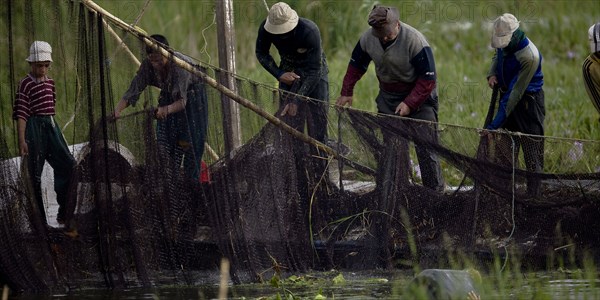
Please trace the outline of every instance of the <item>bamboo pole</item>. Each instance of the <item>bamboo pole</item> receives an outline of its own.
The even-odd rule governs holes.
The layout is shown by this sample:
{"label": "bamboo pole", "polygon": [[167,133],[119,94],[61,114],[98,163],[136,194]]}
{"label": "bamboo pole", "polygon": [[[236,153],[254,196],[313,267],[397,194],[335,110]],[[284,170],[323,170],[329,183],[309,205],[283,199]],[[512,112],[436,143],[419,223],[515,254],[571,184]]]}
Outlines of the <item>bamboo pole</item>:
{"label": "bamboo pole", "polygon": [[220,273],[219,295],[218,299],[221,300],[226,300],[227,298],[228,288],[229,276],[230,264],[228,259],[226,258],[221,258]]}
{"label": "bamboo pole", "polygon": [[[119,45],[118,49],[123,48],[127,53],[134,63],[139,67],[141,63],[125,43],[108,23],[104,20],[103,19],[103,23],[109,32],[117,42]],[[210,154],[212,159],[216,160],[220,159],[218,155],[212,148],[208,143],[205,143],[205,148],[209,154]]]}
{"label": "bamboo pole", "polygon": [[[237,90],[235,80],[232,74],[236,74],[235,55],[235,32],[233,24],[234,21],[232,0],[215,0],[216,13],[218,52],[220,69],[227,70],[217,77],[220,83],[237,94]],[[242,142],[240,116],[238,103],[221,94],[221,100],[223,120],[224,146],[226,152],[230,153],[241,146]]]}
{"label": "bamboo pole", "polygon": [[119,45],[117,49],[118,50],[122,48],[125,50],[134,63],[138,66],[140,66],[140,62],[125,43],[119,36],[105,20],[103,20],[103,23],[113,38],[117,41]]}
{"label": "bamboo pole", "polygon": [[9,289],[8,285],[4,285],[3,289],[2,300],[6,300],[8,299]]}
{"label": "bamboo pole", "polygon": [[300,140],[315,147],[320,150],[335,158],[343,160],[346,164],[355,169],[370,175],[374,175],[375,171],[369,167],[361,165],[346,158],[330,147],[322,143],[302,132],[296,130],[278,118],[264,110],[249,100],[235,93],[226,87],[220,84],[214,79],[198,69],[197,67],[182,59],[176,56],[170,55],[172,54],[138,29],[126,23],[102,8],[91,0],[81,0],[83,4],[91,10],[102,15],[116,25],[126,30],[142,39],[148,46],[156,47],[162,55],[171,59],[180,67],[202,78],[208,84],[238,103],[253,111],[274,125],[280,128]]}

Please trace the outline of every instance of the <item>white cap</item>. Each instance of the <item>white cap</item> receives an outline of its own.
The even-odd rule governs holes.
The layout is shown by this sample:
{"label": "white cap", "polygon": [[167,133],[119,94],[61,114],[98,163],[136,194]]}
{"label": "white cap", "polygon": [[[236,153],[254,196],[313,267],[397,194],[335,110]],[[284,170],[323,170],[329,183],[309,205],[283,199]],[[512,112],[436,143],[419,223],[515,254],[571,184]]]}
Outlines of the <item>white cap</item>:
{"label": "white cap", "polygon": [[272,6],[270,10],[266,21],[264,27],[267,31],[273,34],[283,34],[288,32],[294,29],[298,25],[299,18],[296,12],[287,4],[283,2],[278,2]]}
{"label": "white cap", "polygon": [[513,32],[519,28],[519,22],[514,15],[509,13],[505,13],[499,17],[494,21],[492,38],[491,41],[491,46],[494,48],[505,48],[510,42]]}
{"label": "white cap", "polygon": [[31,54],[27,57],[26,61],[31,62],[41,62],[48,61],[52,62],[52,56],[51,58],[52,49],[49,43],[42,41],[35,41],[31,44],[29,53]]}
{"label": "white cap", "polygon": [[600,22],[598,22],[590,27],[588,31],[588,37],[590,44],[591,53],[600,52]]}

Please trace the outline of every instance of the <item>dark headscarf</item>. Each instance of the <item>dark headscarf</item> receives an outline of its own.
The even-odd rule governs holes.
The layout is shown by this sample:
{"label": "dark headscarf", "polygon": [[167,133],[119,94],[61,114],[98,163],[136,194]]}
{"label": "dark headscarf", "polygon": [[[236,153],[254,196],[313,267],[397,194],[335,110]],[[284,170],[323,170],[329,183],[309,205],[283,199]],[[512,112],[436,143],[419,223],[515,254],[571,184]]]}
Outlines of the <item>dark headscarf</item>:
{"label": "dark headscarf", "polygon": [[505,55],[511,54],[517,51],[518,50],[517,48],[520,42],[526,38],[526,36],[524,32],[519,28],[513,32],[510,43],[503,49]]}

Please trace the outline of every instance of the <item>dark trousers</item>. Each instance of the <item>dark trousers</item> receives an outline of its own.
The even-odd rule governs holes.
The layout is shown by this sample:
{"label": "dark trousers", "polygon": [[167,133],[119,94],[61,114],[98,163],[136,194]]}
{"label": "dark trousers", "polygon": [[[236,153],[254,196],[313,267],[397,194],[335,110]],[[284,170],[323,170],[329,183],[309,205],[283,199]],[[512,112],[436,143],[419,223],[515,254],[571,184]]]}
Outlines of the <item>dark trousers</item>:
{"label": "dark trousers", "polygon": [[[438,121],[437,108],[433,103],[433,99],[430,99],[417,110],[412,112],[408,117],[414,119],[434,122],[435,123],[423,122],[403,122],[399,119],[394,126],[398,126],[401,130],[405,130],[408,135],[419,139],[414,141],[415,145],[415,150],[419,164],[423,185],[431,189],[438,191],[442,191],[445,185],[443,180],[442,171],[439,159],[435,153],[428,149],[426,144],[437,144],[439,141],[436,122]],[[384,144],[392,148],[391,150],[383,151],[389,155],[396,155],[400,157],[393,160],[406,176],[399,176],[407,179],[410,171],[408,141],[402,137],[394,134],[388,134],[384,133]],[[405,97],[381,90],[376,100],[379,113],[394,115],[396,107]],[[390,161],[384,158],[383,160]]]}
{"label": "dark trousers", "polygon": [[[294,103],[298,103],[298,110],[296,116],[292,116],[286,115],[283,119],[288,125],[301,132],[305,132],[305,128],[309,136],[320,142],[326,144],[328,136],[327,130],[328,116],[329,85],[326,75],[304,96],[322,101],[307,100],[302,99]],[[320,159],[316,158],[311,160],[314,168],[313,172],[316,180],[325,174],[327,162],[326,159]],[[302,141],[295,148],[297,158],[306,157],[306,146]],[[284,93],[280,100],[280,108],[278,114],[279,117],[281,111],[290,101],[294,101],[291,97],[287,97]],[[309,153],[313,157],[325,157],[324,153],[322,153],[315,147],[310,147]],[[288,91],[294,92],[293,86],[289,86],[284,84],[280,84],[280,89]]]}
{"label": "dark trousers", "polygon": [[57,218],[64,220],[68,198],[69,186],[76,162],[69,150],[66,142],[59,127],[55,122],[52,116],[32,116],[27,120],[26,129],[26,139],[29,151],[28,160],[28,170],[31,180],[35,198],[42,219],[47,223],[41,187],[41,175],[46,160],[54,170],[54,189],[56,193],[59,207]]}
{"label": "dark trousers", "polygon": [[[329,83],[325,75],[307,91],[306,96],[312,99],[294,99],[283,93],[280,98],[280,106],[277,115],[287,124],[300,132],[306,132],[309,136],[322,143],[326,143],[328,135],[327,131],[328,115]],[[293,139],[292,148],[296,170],[297,190],[302,206],[300,210],[308,216],[309,206],[313,204],[315,215],[314,224],[320,223],[321,218],[319,216],[327,203],[320,195],[326,192],[328,179],[327,166],[327,155],[316,148],[298,139]],[[297,115],[293,116],[288,115],[281,117],[281,110],[292,101],[298,105]],[[295,93],[299,83],[292,86],[280,84],[280,89]],[[311,195],[315,194],[314,203]],[[321,101],[311,100],[316,99]]]}
{"label": "dark trousers", "polygon": [[[201,162],[204,150],[204,145],[206,140],[208,123],[208,107],[206,91],[204,85],[198,83],[189,88],[187,94],[187,101],[185,110],[170,115],[164,120],[157,121],[157,139],[160,151],[165,151],[172,161],[172,166],[177,170],[183,160],[184,174],[193,180],[198,181],[201,170]],[[174,102],[169,91],[164,90],[160,92],[159,106],[165,106]]]}
{"label": "dark trousers", "polygon": [[[537,92],[526,92],[521,99],[502,127],[509,131],[522,133],[539,136],[540,137],[511,135],[500,136],[496,142],[496,148],[495,161],[509,167],[513,168],[513,159],[515,162],[518,157],[520,148],[522,147],[525,161],[526,169],[531,172],[542,173],[544,168],[544,123],[545,115],[544,92],[541,90]],[[527,182],[527,190],[528,194],[535,196],[539,195],[540,180],[534,175],[528,177]]]}
{"label": "dark trousers", "polygon": [[[323,78],[311,89],[307,95],[302,95],[313,99],[322,100],[320,101],[305,101],[304,99],[297,101],[298,105],[298,112],[296,116],[288,116],[284,118],[287,124],[300,132],[304,132],[306,127],[308,135],[312,137],[320,142],[325,143],[327,139],[327,130],[328,116],[329,84],[327,78]],[[280,99],[280,112],[287,103],[293,101],[292,97],[288,97],[284,94]],[[295,92],[292,87],[284,84],[280,84],[280,90]]]}

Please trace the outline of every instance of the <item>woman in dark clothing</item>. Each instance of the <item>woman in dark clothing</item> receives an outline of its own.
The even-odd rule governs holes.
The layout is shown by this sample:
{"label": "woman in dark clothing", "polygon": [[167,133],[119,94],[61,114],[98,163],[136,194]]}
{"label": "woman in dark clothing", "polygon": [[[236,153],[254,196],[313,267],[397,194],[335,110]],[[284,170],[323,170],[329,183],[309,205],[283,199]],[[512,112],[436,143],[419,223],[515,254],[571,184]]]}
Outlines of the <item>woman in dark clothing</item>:
{"label": "woman in dark clothing", "polygon": [[[184,171],[187,177],[196,181],[200,178],[201,162],[206,138],[208,114],[206,89],[202,80],[186,70],[178,66],[167,57],[163,56],[157,47],[147,47],[146,51],[148,55],[141,65],[124,96],[120,100],[114,113],[114,117],[118,118],[122,110],[131,105],[135,105],[140,95],[147,86],[154,86],[161,89],[158,106],[155,115],[157,121],[157,140],[159,145],[174,161],[174,166],[179,166],[183,159]],[[166,38],[160,35],[150,36],[164,46],[169,46]],[[174,53],[178,58],[192,62],[189,58],[179,53]]]}

